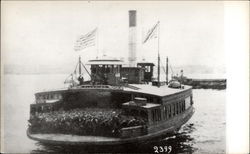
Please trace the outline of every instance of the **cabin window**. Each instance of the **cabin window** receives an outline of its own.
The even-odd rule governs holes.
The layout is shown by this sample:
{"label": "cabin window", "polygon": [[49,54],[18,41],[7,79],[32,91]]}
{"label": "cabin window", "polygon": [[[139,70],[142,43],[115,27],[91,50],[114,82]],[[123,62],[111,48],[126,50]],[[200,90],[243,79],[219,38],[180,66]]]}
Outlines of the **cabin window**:
{"label": "cabin window", "polygon": [[32,114],[36,112],[36,108],[35,107],[31,107],[30,109],[30,113],[32,113]]}
{"label": "cabin window", "polygon": [[181,101],[181,112],[185,111],[183,109],[184,104],[183,106],[183,101]]}
{"label": "cabin window", "polygon": [[138,76],[139,74],[139,72],[135,70],[134,74],[135,72],[135,76]]}
{"label": "cabin window", "polygon": [[176,112],[175,108],[175,104],[172,104],[173,110],[173,115],[174,117]]}
{"label": "cabin window", "polygon": [[176,103],[177,107],[177,114],[180,114],[179,102]]}
{"label": "cabin window", "polygon": [[148,100],[146,101],[149,102],[149,97],[147,96],[144,97]]}
{"label": "cabin window", "polygon": [[40,112],[41,112],[41,107],[37,107],[37,111]]}
{"label": "cabin window", "polygon": [[181,105],[179,101],[178,104],[179,113],[181,113]]}
{"label": "cabin window", "polygon": [[157,103],[157,98],[154,97],[153,100],[154,103]]}
{"label": "cabin window", "polygon": [[152,120],[155,121],[160,121],[161,119],[161,113],[159,109],[153,109],[151,113],[152,113]]}
{"label": "cabin window", "polygon": [[110,73],[111,71],[109,67],[106,68],[106,73]]}
{"label": "cabin window", "polygon": [[161,113],[159,109],[158,108],[157,113],[158,121],[162,120],[161,119]]}
{"label": "cabin window", "polygon": [[167,106],[164,106],[163,111],[164,109],[164,118],[167,119],[168,117],[168,110]]}
{"label": "cabin window", "polygon": [[91,70],[93,71],[91,72],[95,74],[96,72],[96,68],[94,67],[93,66]]}
{"label": "cabin window", "polygon": [[168,111],[169,109],[168,115],[169,113],[168,117],[171,118],[171,113],[172,115],[171,109],[171,105],[168,105]]}
{"label": "cabin window", "polygon": [[181,114],[182,112],[182,104],[183,103],[179,102],[179,110]]}
{"label": "cabin window", "polygon": [[179,113],[182,113],[181,104],[181,102],[178,102],[179,109]]}
{"label": "cabin window", "polygon": [[38,107],[37,111],[40,112],[44,111],[43,110],[43,106],[39,106],[41,107]]}
{"label": "cabin window", "polygon": [[163,118],[166,119],[165,112],[166,109],[164,105],[163,107]]}
{"label": "cabin window", "polygon": [[152,110],[151,112],[152,116],[152,120],[155,121],[156,121],[156,119],[155,110]]}
{"label": "cabin window", "polygon": [[176,104],[176,115],[180,114],[179,113],[178,102],[176,102],[175,106]]}
{"label": "cabin window", "polygon": [[163,119],[167,119],[165,117],[165,106],[163,106],[163,112],[162,110],[163,115]]}
{"label": "cabin window", "polygon": [[145,66],[145,72],[150,72],[150,67],[149,66]]}
{"label": "cabin window", "polygon": [[151,97],[149,97],[149,102],[153,102],[153,98]]}
{"label": "cabin window", "polygon": [[161,99],[159,97],[157,100],[158,105],[159,104],[161,104]]}
{"label": "cabin window", "polygon": [[183,105],[181,100],[180,105],[180,111],[182,114],[183,110]]}

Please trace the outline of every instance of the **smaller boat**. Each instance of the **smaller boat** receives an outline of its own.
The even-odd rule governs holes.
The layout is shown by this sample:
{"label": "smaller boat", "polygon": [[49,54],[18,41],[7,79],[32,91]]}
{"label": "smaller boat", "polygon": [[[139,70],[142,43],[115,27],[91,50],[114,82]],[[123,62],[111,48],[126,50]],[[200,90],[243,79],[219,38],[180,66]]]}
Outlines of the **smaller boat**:
{"label": "smaller boat", "polygon": [[181,75],[179,76],[172,76],[173,80],[180,82],[181,84],[188,85],[193,87],[193,89],[217,89],[221,90],[226,89],[226,79],[198,79],[190,78],[186,76],[183,75],[183,70],[181,70]]}

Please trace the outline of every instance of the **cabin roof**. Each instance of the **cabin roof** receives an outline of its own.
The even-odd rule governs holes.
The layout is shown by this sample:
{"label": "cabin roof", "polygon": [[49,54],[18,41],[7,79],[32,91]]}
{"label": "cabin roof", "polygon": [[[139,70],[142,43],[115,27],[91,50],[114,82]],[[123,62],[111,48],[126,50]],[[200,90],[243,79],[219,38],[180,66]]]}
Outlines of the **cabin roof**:
{"label": "cabin roof", "polygon": [[89,60],[87,63],[87,65],[122,65],[125,63],[121,60],[120,60],[113,58],[103,58],[101,59]]}
{"label": "cabin roof", "polygon": [[124,87],[124,91],[129,92],[135,92],[148,94],[162,97],[168,95],[177,94],[175,93],[181,92],[187,90],[191,88],[191,86],[184,85],[184,89],[180,89],[170,88],[166,85],[158,87],[157,86],[153,86],[149,84],[148,85],[144,84],[130,84],[131,86],[136,87],[138,88],[133,88],[133,89],[128,87]]}

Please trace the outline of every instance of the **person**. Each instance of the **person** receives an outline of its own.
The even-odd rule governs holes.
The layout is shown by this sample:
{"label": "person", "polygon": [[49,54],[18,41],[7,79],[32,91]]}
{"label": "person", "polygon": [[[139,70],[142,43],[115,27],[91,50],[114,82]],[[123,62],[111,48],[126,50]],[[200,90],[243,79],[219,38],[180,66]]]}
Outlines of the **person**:
{"label": "person", "polygon": [[81,74],[78,78],[79,84],[82,85],[83,85],[84,79],[82,75]]}

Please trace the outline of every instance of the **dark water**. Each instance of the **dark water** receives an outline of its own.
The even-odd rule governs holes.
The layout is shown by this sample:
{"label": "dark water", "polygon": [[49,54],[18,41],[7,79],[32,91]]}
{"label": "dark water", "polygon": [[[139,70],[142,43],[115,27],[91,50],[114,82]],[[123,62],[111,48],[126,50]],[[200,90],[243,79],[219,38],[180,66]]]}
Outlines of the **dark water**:
{"label": "dark water", "polygon": [[225,116],[226,90],[205,90],[201,89],[193,90],[194,104],[196,110],[193,116],[181,129],[181,130],[172,136],[160,141],[152,141],[134,145],[130,145],[106,147],[65,147],[44,145],[38,142],[31,140],[26,136],[27,122],[29,115],[29,104],[34,103],[34,93],[41,90],[46,89],[61,87],[63,86],[63,82],[67,75],[4,75],[3,91],[4,113],[4,152],[9,153],[35,153],[39,152],[42,153],[46,152],[69,153],[91,153],[95,152],[116,153],[154,153],[154,146],[163,146],[172,147],[172,153],[225,153],[226,144],[225,131],[226,125]]}

